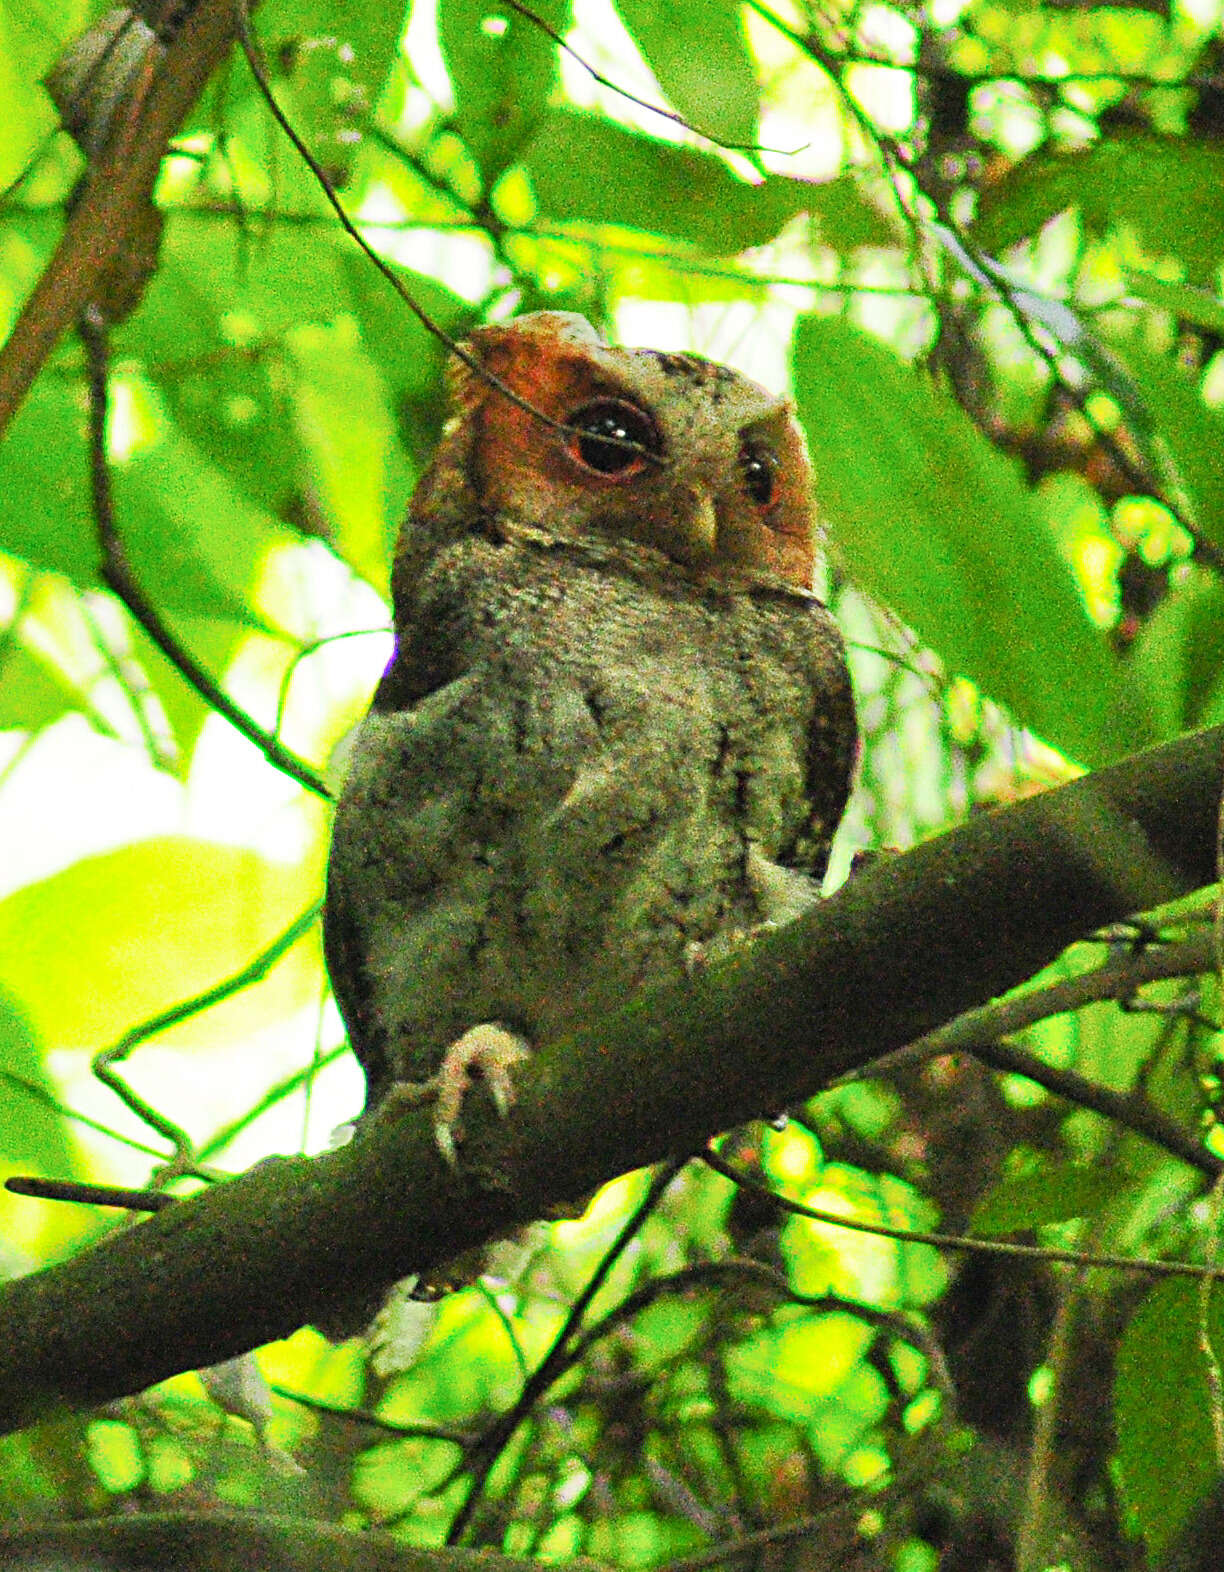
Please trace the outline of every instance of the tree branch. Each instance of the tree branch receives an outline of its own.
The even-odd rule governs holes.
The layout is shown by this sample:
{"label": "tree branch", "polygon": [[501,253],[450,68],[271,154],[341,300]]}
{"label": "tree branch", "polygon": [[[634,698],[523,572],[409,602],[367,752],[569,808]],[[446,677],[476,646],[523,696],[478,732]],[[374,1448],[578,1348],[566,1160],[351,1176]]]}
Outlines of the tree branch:
{"label": "tree branch", "polygon": [[1123,1271],[1159,1277],[1188,1277],[1199,1281],[1214,1281],[1224,1276],[1220,1269],[1208,1264],[1058,1247],[952,1233],[944,1233],[897,1226],[877,1220],[867,1220],[811,1206],[788,1197],[723,1158],[710,1147],[701,1156],[710,1169],[745,1190],[755,1193],[779,1211],[830,1227],[901,1242],[978,1255],[989,1255],[1046,1264],[1065,1264],[1079,1269],[1100,1268],[1113,1272]]}
{"label": "tree branch", "polygon": [[0,438],[58,340],[100,294],[130,245],[133,232],[147,210],[168,141],[231,46],[237,31],[233,0],[195,0],[177,33],[164,46],[151,48],[124,101],[99,156],[92,161],[55,254],[25,304],[0,357]]}
{"label": "tree branch", "polygon": [[812,1095],[839,1074],[894,1050],[1027,979],[1078,937],[1214,882],[1223,727],[1141,753],[1071,784],[983,816],[865,872],[804,917],[680,984],[645,990],[619,1012],[539,1051],[520,1074],[518,1106],[505,1124],[474,1099],[461,1171],[451,1173],[438,1157],[427,1114],[389,1112],[366,1123],[348,1146],[315,1158],[279,1158],[112,1235],[75,1258],[5,1285],[0,1292],[0,1429],[12,1429],[62,1404],[93,1405],[136,1391],[173,1373],[220,1361],[378,1291],[409,1271],[430,1268],[628,1169],[697,1148],[711,1133]]}
{"label": "tree branch", "polygon": [[[215,1572],[231,1568],[274,1566],[281,1572],[456,1572],[536,1572],[539,1562],[504,1556],[485,1550],[423,1548],[407,1545],[380,1531],[358,1532],[300,1517],[280,1517],[255,1512],[211,1511],[115,1515],[81,1521],[0,1531],[0,1557],[10,1572],[48,1572],[49,1567],[173,1567],[182,1572]],[[580,1560],[573,1565],[594,1569],[598,1563]]]}
{"label": "tree branch", "polygon": [[1136,1133],[1214,1179],[1224,1164],[1204,1146],[1197,1133],[1180,1126],[1139,1090],[1119,1092],[1091,1080],[1072,1069],[1055,1066],[1004,1040],[1007,1036],[1047,1018],[1093,1003],[1112,1000],[1122,1003],[1148,982],[1202,974],[1215,966],[1215,935],[1208,930],[1178,943],[1112,955],[1093,970],[966,1012],[893,1055],[857,1071],[849,1079],[884,1075],[943,1054],[966,1053],[994,1070],[1023,1076],[1056,1095],[1099,1114]]}

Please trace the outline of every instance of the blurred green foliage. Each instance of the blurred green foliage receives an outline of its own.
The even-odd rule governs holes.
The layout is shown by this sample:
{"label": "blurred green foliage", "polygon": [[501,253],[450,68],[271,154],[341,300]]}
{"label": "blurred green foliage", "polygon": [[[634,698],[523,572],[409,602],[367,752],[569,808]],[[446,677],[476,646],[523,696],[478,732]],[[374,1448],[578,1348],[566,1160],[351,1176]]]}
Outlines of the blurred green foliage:
{"label": "blurred green foliage", "polygon": [[[724,357],[795,393],[830,539],[829,592],[851,645],[866,740],[859,786],[839,847],[905,845],[961,817],[1224,715],[1224,298],[1224,61],[1219,2],[1138,5],[680,0],[417,0],[266,0],[254,16],[277,96],[369,239],[444,333],[540,305],[582,311],[612,336]],[[693,1167],[672,1185],[596,1298],[575,1358],[501,1455],[471,1524],[472,1542],[557,1561],[578,1553],[642,1567],[786,1522],[813,1526],[770,1554],[792,1566],[1129,1568],[1196,1553],[1196,1513],[1217,1482],[1220,1328],[1191,1285],[950,1254],[780,1214],[755,1192]],[[399,519],[443,422],[446,352],[351,243],[237,57],[199,100],[163,168],[161,261],[137,311],[113,332],[110,448],[118,520],[137,579],[176,634],[251,715],[326,773],[386,659],[388,561]],[[0,1170],[144,1183],[163,1144],[89,1077],[88,1056],[240,971],[319,895],[328,815],[226,726],[104,590],[89,494],[84,356],[71,336],[56,349],[0,447]],[[308,1330],[259,1355],[279,1394],[259,1433],[186,1375],[97,1418],[60,1418],[0,1443],[0,1517],[37,1519],[170,1504],[250,1506],[359,1525],[383,1520],[412,1543],[441,1544],[464,1498],[462,1450],[516,1395],[644,1190],[639,1174],[605,1188],[583,1218],[542,1227],[497,1280],[444,1299],[410,1369],[388,1377]],[[826,1093],[779,1130],[740,1131],[723,1151],[792,1199],[864,1221],[1138,1254],[1215,1258],[1194,1175],[1159,1147],[1014,1078],[948,1059]],[[215,1162],[236,1170],[271,1150],[317,1149],[361,1098],[311,936],[257,982],[139,1046],[125,1074]],[[57,243],[82,165],[39,80],[105,4],[0,2],[0,315],[10,325]],[[1029,1029],[1021,1045],[1118,1092],[1136,1088],[1185,1127],[1211,1121],[1213,991],[1166,985],[1147,1014],[1102,1003]],[[0,1267],[25,1271],[114,1225],[109,1216],[0,1196]],[[1084,946],[1039,982],[1077,975],[1097,953]]]}

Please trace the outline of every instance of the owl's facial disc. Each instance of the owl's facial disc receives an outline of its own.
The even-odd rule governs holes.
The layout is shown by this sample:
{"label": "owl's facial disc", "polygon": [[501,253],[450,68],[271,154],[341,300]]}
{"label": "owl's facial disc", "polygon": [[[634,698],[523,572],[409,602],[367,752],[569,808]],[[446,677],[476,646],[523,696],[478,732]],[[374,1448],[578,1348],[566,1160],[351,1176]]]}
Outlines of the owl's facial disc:
{"label": "owl's facial disc", "polygon": [[592,400],[565,416],[568,431],[563,450],[577,472],[585,477],[603,506],[593,516],[593,522],[612,534],[628,536],[659,548],[674,559],[693,566],[716,558],[718,546],[718,512],[712,483],[676,485],[663,458],[663,439],[653,414],[624,398],[610,395]]}
{"label": "owl's facial disc", "polygon": [[563,415],[567,432],[560,442],[565,462],[598,504],[587,516],[600,530],[654,546],[676,561],[701,570],[771,566],[757,536],[769,536],[779,529],[783,489],[782,460],[769,422],[777,412],[771,409],[765,423],[754,422],[735,435],[703,410],[708,431],[699,416],[671,438],[686,458],[683,466],[674,462],[653,412],[612,391],[591,399]]}
{"label": "owl's facial disc", "polygon": [[789,404],[740,374],[699,357],[606,346],[584,325],[554,313],[540,313],[480,331],[472,340],[484,364],[524,398],[529,408],[491,394],[473,381],[468,388],[466,470],[484,509],[510,523],[522,523],[560,539],[594,536],[648,547],[703,577],[779,577],[799,587],[811,587],[814,563],[814,528],[805,445]]}

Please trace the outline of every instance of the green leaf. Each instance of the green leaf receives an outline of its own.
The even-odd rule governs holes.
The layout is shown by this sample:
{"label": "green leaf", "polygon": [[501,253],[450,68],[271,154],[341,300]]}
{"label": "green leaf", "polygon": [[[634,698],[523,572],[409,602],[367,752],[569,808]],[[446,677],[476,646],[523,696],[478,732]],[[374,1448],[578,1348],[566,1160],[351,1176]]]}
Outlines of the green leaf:
{"label": "green leaf", "polygon": [[1114,135],[1076,153],[1041,152],[1028,158],[984,191],[974,234],[978,244],[994,253],[1032,235],[1053,216],[1069,208],[1078,209],[1088,233],[1099,236],[1123,226],[1133,230],[1148,251],[1180,258],[1192,283],[1212,284],[1224,249],[1224,149],[1202,143],[1145,134]]}
{"label": "green leaf", "polygon": [[309,459],[328,524],[328,535],[339,555],[385,594],[388,586],[388,563],[401,509],[407,500],[406,468],[396,442],[394,418],[382,373],[360,345],[351,323],[335,329],[306,325],[290,336],[289,352],[297,378],[291,399],[297,437]]}
{"label": "green leaf", "polygon": [[1174,361],[1149,349],[1135,337],[1110,345],[1111,351],[1129,370],[1143,396],[1152,439],[1157,445],[1151,461],[1175,497],[1179,489],[1188,493],[1193,524],[1215,544],[1224,550],[1224,469],[1219,458],[1224,449],[1224,413],[1205,404],[1197,384]]}
{"label": "green leaf", "polygon": [[[112,465],[112,490],[119,529],[138,583],[159,609],[264,626],[254,615],[247,595],[270,545],[294,540],[296,535],[260,508],[167,422],[143,436],[127,459]],[[86,452],[78,393],[66,379],[49,374],[40,377],[0,446],[0,548],[35,566],[62,573],[81,589],[99,586],[101,561],[88,493]]]}
{"label": "green leaf", "polygon": [[1166,281],[1148,272],[1127,267],[1124,272],[1129,293],[1188,322],[1203,328],[1214,334],[1224,334],[1224,303],[1208,291]]}
{"label": "green leaf", "polygon": [[0,1440],[0,1503],[7,1521],[36,1520],[46,1521],[55,1512],[63,1511],[66,1503],[82,1517],[96,1504],[97,1481],[88,1465],[85,1443],[86,1419],[82,1416],[65,1414],[50,1421],[45,1421]]}
{"label": "green leaf", "polygon": [[106,1491],[116,1495],[137,1489],[145,1480],[146,1466],[142,1448],[130,1425],[108,1420],[93,1420],[88,1427],[90,1464]]}
{"label": "green leaf", "polygon": [[760,1330],[728,1350],[726,1361],[728,1394],[751,1410],[759,1408],[773,1415],[801,1423],[810,1420],[815,1402],[833,1397],[850,1381],[874,1337],[873,1329],[849,1313],[835,1312]]}
{"label": "green leaf", "polygon": [[0,631],[0,730],[11,728],[33,731],[45,727],[70,711],[84,712],[97,730],[113,736],[113,728],[89,701],[87,696],[48,658],[29,641],[21,626]]}
{"label": "green leaf", "polygon": [[[63,1120],[47,1103],[8,1079],[0,1080],[0,1152],[6,1172],[35,1170],[44,1175],[64,1177],[77,1171],[76,1157]],[[29,1086],[52,1092],[45,1073],[41,1047],[27,1017],[4,989],[0,987],[0,1070]]]}
{"label": "green leaf", "polygon": [[859,583],[895,611],[958,674],[966,675],[1054,745],[1085,764],[1099,762],[1140,745],[1148,725],[1127,706],[1119,663],[1083,608],[1074,579],[1017,468],[994,449],[959,408],[890,352],[841,318],[801,318],[792,349],[797,406],[812,452],[815,492],[833,541]]}
{"label": "green leaf", "polygon": [[847,203],[858,204],[864,220],[863,234],[876,225],[881,239],[890,237],[883,219],[847,179],[821,183],[771,175],[756,185],[740,180],[716,154],[662,142],[624,129],[599,116],[566,110],[549,111],[523,156],[542,218],[641,230],[685,241],[712,255],[730,255],[773,239],[787,222],[803,212],[819,220],[827,204],[839,224],[845,225]]}
{"label": "green leaf", "polygon": [[[343,272],[350,294],[350,309],[360,323],[364,348],[380,370],[395,404],[401,429],[400,440],[407,445],[416,470],[427,462],[440,436],[444,412],[443,381],[450,356],[447,347],[419,321],[361,255],[350,247],[342,256]],[[415,301],[442,331],[459,340],[478,322],[478,309],[429,276],[401,271],[401,276]],[[403,509],[396,504],[394,512],[397,519]]]}
{"label": "green leaf", "polygon": [[[283,267],[283,288],[306,320],[329,303],[331,276],[335,271],[333,248],[312,230],[297,230],[291,248],[279,227],[266,231],[241,263],[238,239],[231,222],[211,215],[170,215],[165,228],[160,266],[135,315],[119,330],[118,345],[147,366],[182,435],[261,507],[279,514],[293,494],[298,478],[291,445],[285,443],[288,412],[277,356],[268,350],[267,339],[288,329],[290,305],[278,302],[276,281],[268,275]],[[301,263],[315,270],[316,288],[311,304],[297,285]]]}
{"label": "green leaf", "polygon": [[[558,78],[557,45],[547,34],[519,12],[494,0],[440,0],[438,15],[439,42],[454,89],[458,127],[467,146],[480,167],[488,190],[515,157],[538,123]],[[570,26],[570,0],[535,0],[531,11],[555,31],[563,34]]]}
{"label": "green leaf", "polygon": [[131,566],[142,589],[160,609],[237,622],[274,632],[253,606],[250,596],[269,548],[294,542],[296,534],[254,503],[224,473],[206,460],[193,443],[171,428],[111,469],[115,506]]}
{"label": "green leaf", "polygon": [[[139,311],[123,331],[123,350],[162,368],[157,383],[184,434],[258,506],[284,517],[304,495],[323,510],[322,526],[339,554],[377,585],[385,581],[387,548],[415,478],[404,461],[396,422],[411,415],[408,432],[418,460],[439,434],[444,350],[352,243],[328,230],[272,227],[242,261],[229,221],[182,214],[167,225],[164,262]],[[434,279],[402,271],[412,296],[443,330],[462,333],[473,318],[473,308]],[[357,443],[366,453],[365,463],[336,467],[337,451]],[[310,355],[303,346],[324,338],[336,355]]]}
{"label": "green leaf", "polygon": [[978,1236],[1007,1234],[1065,1220],[1091,1215],[1117,1194],[1126,1182],[1124,1177],[1105,1168],[1067,1162],[1044,1165],[1034,1171],[1003,1180],[987,1192],[974,1210],[970,1231]]}
{"label": "green leaf", "polygon": [[[1152,1560],[1157,1563],[1219,1478],[1206,1362],[1200,1343],[1199,1284],[1183,1279],[1162,1282],[1149,1294],[1123,1335],[1116,1368],[1115,1407],[1120,1485],[1128,1508],[1135,1514]],[[1217,1360],[1224,1356],[1224,1302],[1218,1290],[1212,1295],[1208,1325]]]}
{"label": "green leaf", "polygon": [[[78,862],[64,871],[19,890],[0,903],[0,982],[49,1046],[99,1050],[143,1019],[176,1005],[238,971],[315,897],[313,872],[274,865],[251,851],[185,838],[156,838]],[[317,955],[303,943],[240,1001],[175,1030],[176,1041],[223,1037],[227,1009],[239,1008],[246,1030],[254,1019],[276,1019],[307,1002],[319,985]]]}
{"label": "green leaf", "polygon": [[13,419],[0,447],[0,548],[33,565],[61,572],[80,587],[97,585],[99,558],[87,494],[85,446],[78,393],[64,378],[41,376]]}
{"label": "green leaf", "polygon": [[1214,572],[1199,570],[1171,585],[1164,599],[1146,621],[1128,657],[1135,680],[1143,688],[1162,736],[1174,736],[1188,728],[1214,723],[1215,706],[1224,672],[1224,590]]}
{"label": "green leaf", "polygon": [[883,210],[866,193],[854,175],[846,174],[813,186],[805,210],[815,223],[818,243],[828,246],[844,256],[861,247],[895,246],[898,239],[894,216]]}
{"label": "green leaf", "polygon": [[[340,103],[352,96],[348,83],[358,84],[370,109],[376,106],[396,63],[407,10],[401,0],[372,0],[338,7],[329,0],[262,0],[252,19],[266,58],[274,65],[299,49],[313,53],[323,50],[335,59],[333,100]],[[231,116],[249,102],[264,101],[246,69],[230,73],[226,99],[226,131],[232,130]],[[207,92],[194,105],[185,130],[216,133],[216,99]],[[266,152],[266,140],[261,140],[257,155],[262,159]],[[261,115],[267,125],[266,106]],[[297,154],[288,155],[298,163]]]}
{"label": "green leaf", "polygon": [[[351,307],[351,293],[344,261],[357,250],[349,237],[335,233],[334,218],[301,224],[278,223],[254,210],[248,220],[259,229],[258,243],[249,243],[231,217],[214,214],[185,212],[169,216],[164,234],[161,265],[136,314],[118,331],[117,342],[123,351],[153,362],[167,360],[171,346],[177,345],[177,356],[167,363],[172,367],[223,348],[235,353],[262,346],[303,322],[329,322]],[[361,265],[372,270],[368,259],[360,258]]]}
{"label": "green leaf", "polygon": [[37,152],[40,144],[55,128],[58,118],[46,92],[37,85],[38,72],[29,70],[21,59],[7,6],[0,6],[0,100],[4,105],[4,114],[0,118],[0,189],[6,187],[20,175]]}
{"label": "green leaf", "polygon": [[617,9],[672,106],[693,128],[726,145],[749,147],[756,143],[760,91],[745,38],[739,0],[616,0]]}

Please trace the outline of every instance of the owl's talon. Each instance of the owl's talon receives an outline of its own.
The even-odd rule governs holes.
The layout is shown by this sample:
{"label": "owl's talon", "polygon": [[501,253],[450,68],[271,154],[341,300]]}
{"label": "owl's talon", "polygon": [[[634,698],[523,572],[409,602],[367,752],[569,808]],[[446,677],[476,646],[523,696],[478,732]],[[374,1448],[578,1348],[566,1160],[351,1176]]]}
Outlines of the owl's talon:
{"label": "owl's talon", "polygon": [[513,1066],[529,1056],[528,1046],[522,1037],[495,1023],[483,1023],[468,1030],[449,1047],[433,1081],[437,1098],[434,1123],[435,1140],[444,1159],[451,1167],[458,1167],[457,1143],[463,1139],[459,1119],[462,1103],[477,1071],[484,1078],[500,1117],[507,1118],[515,1097],[511,1073]]}
{"label": "owl's talon", "polygon": [[686,976],[691,979],[701,976],[712,963],[727,959],[739,949],[753,943],[760,937],[770,932],[779,925],[769,919],[747,927],[738,926],[721,933],[706,941],[690,941],[685,947],[682,958],[682,962]]}
{"label": "owl's talon", "polygon": [[488,1087],[498,1113],[503,1120],[507,1118],[514,1101],[514,1091],[508,1075],[504,1070],[497,1074],[488,1076]]}
{"label": "owl's talon", "polygon": [[443,1159],[451,1169],[458,1169],[458,1154],[455,1131],[457,1126],[436,1120],[434,1124],[435,1141]]}

